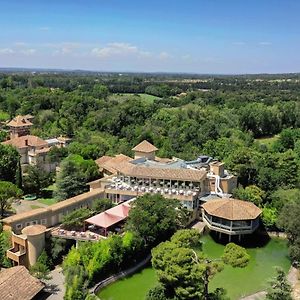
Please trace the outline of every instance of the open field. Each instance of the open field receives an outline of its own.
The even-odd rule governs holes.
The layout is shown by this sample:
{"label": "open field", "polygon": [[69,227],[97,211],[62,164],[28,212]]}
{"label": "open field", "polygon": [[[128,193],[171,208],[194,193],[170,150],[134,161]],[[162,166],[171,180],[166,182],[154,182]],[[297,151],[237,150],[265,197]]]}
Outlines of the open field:
{"label": "open field", "polygon": [[137,99],[141,99],[143,102],[148,103],[154,103],[152,102],[156,99],[160,99],[159,97],[147,94],[142,94],[124,93],[118,94],[120,93],[116,94],[114,94],[110,96],[110,99],[115,99],[120,101],[125,100],[129,96],[133,96],[137,98]]}

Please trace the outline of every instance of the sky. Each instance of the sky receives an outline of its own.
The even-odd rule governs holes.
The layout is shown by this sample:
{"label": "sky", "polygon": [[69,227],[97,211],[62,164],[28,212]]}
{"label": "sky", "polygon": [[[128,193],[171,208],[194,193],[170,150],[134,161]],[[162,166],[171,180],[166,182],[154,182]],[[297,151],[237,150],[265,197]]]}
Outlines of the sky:
{"label": "sky", "polygon": [[126,72],[182,72],[206,74],[280,73],[300,72],[300,0],[160,0],[0,0],[0,67],[44,68]]}

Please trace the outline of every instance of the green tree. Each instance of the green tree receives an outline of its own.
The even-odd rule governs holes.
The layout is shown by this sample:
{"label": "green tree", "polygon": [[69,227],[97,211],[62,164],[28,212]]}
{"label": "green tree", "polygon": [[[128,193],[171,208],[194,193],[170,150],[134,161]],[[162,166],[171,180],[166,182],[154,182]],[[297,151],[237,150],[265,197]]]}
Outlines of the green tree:
{"label": "green tree", "polygon": [[245,188],[240,187],[235,189],[233,192],[233,194],[235,198],[247,201],[253,202],[255,205],[260,206],[262,205],[265,195],[264,191],[258,187],[254,185],[250,185]]}
{"label": "green tree", "polygon": [[264,206],[262,210],[262,219],[263,223],[266,228],[271,229],[275,227],[276,225],[277,220],[278,216],[278,212],[276,208],[274,207],[270,207]]}
{"label": "green tree", "polygon": [[6,253],[6,252],[11,246],[11,233],[7,231],[2,231],[2,228],[0,231],[0,266],[7,268],[12,266],[12,265],[11,261],[7,258]]}
{"label": "green tree", "polygon": [[149,290],[147,293],[145,300],[169,300],[166,297],[166,290],[162,284],[159,284]]}
{"label": "green tree", "polygon": [[49,264],[50,265],[49,259],[45,250],[44,249],[38,258],[37,261],[30,269],[30,273],[34,276],[39,279],[47,280],[51,279]]}
{"label": "green tree", "polygon": [[104,212],[104,211],[113,207],[113,204],[111,199],[98,199],[93,202],[92,210],[96,213],[99,213]]}
{"label": "green tree", "polygon": [[181,207],[179,201],[167,199],[159,195],[154,195],[146,194],[135,199],[132,209],[130,210],[126,225],[126,228],[130,231],[135,232],[144,239],[147,245],[154,245],[161,241],[165,240],[171,236],[175,232],[178,227],[178,220],[180,220]]}
{"label": "green tree", "polygon": [[64,216],[63,219],[62,224],[63,228],[67,229],[68,230],[83,230],[84,220],[88,218],[92,215],[92,211],[90,209],[86,208],[80,208]]}
{"label": "green tree", "polygon": [[92,164],[92,168],[90,168],[90,162],[85,163],[85,161],[80,157],[69,156],[61,162],[60,167],[60,171],[57,175],[56,184],[57,188],[56,195],[61,200],[69,198],[75,196],[84,192],[88,191],[88,188],[86,184],[96,174],[98,170],[96,170]]}
{"label": "green tree", "polygon": [[286,203],[282,209],[282,210],[279,215],[277,223],[278,227],[284,229],[288,237],[290,244],[289,248],[290,250],[290,254],[291,258],[295,261],[300,261],[300,252],[298,246],[299,248],[300,242],[300,230],[299,232],[300,224],[300,220],[299,216],[300,212],[300,202],[298,198],[298,201],[294,202],[290,202]]}
{"label": "green tree", "polygon": [[287,281],[286,276],[283,270],[281,269],[277,269],[277,276],[270,282],[270,286],[267,293],[266,298],[268,300],[292,300],[291,293],[292,290],[291,287]]}
{"label": "green tree", "polygon": [[248,264],[250,260],[250,256],[247,252],[246,249],[240,246],[233,243],[228,243],[225,248],[222,257],[222,261],[223,259],[224,263],[228,264],[234,267],[238,267],[242,268],[248,265]]}
{"label": "green tree", "polygon": [[2,218],[4,215],[5,210],[8,210],[11,206],[11,202],[12,198],[19,197],[22,195],[22,192],[17,186],[10,182],[6,181],[0,181],[0,213]]}
{"label": "green tree", "polygon": [[34,193],[38,195],[40,194],[42,189],[45,188],[51,184],[52,182],[51,174],[45,171],[41,168],[37,166],[29,166],[27,171],[27,175],[24,176],[24,189],[29,193]]}
{"label": "green tree", "polygon": [[16,173],[18,169],[19,165],[19,160],[20,156],[16,149],[17,148],[12,147],[12,146],[0,144],[0,180],[13,182],[14,184],[16,181]]}
{"label": "green tree", "polygon": [[187,247],[194,248],[196,247],[197,249],[201,248],[201,244],[200,239],[201,235],[199,231],[195,229],[182,229],[177,231],[176,231],[171,238],[171,242],[175,243],[176,244],[181,247]]}
{"label": "green tree", "polygon": [[160,284],[163,286],[164,290],[160,289],[161,294],[163,290],[167,299],[175,297],[179,299],[208,299],[209,295],[208,290],[208,284],[210,279],[218,272],[222,270],[222,264],[210,261],[206,258],[202,252],[197,252],[189,247],[183,247],[176,243],[167,241],[160,244],[153,249],[152,250],[152,265],[156,271],[157,276]]}

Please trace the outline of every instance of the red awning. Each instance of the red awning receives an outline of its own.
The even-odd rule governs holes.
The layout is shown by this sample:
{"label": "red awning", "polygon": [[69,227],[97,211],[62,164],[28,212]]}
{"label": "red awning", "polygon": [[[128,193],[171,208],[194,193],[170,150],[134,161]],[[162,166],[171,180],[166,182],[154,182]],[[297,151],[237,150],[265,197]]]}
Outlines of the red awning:
{"label": "red awning", "polygon": [[125,202],[125,203],[119,205],[105,211],[86,220],[84,221],[90,224],[96,225],[96,226],[104,228],[108,228],[127,218],[130,210],[130,206],[129,204]]}

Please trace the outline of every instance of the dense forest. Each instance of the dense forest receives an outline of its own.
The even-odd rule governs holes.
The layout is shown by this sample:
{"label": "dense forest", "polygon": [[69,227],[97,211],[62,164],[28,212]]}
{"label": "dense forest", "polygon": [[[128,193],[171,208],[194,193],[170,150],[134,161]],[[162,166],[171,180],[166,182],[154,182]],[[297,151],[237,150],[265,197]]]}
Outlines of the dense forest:
{"label": "dense forest", "polygon": [[[252,201],[264,208],[264,220],[266,225],[271,228],[275,226],[277,217],[285,202],[299,197],[300,141],[300,74],[247,76],[210,76],[159,74],[143,74],[53,73],[27,73],[9,73],[0,75],[0,120],[4,121],[18,114],[31,114],[35,116],[32,134],[45,138],[63,135],[71,137],[72,141],[67,152],[51,151],[55,159],[61,159],[70,154],[78,155],[86,159],[95,159],[105,154],[111,155],[121,153],[132,155],[131,148],[143,139],[147,139],[160,149],[158,155],[164,157],[176,156],[185,159],[193,159],[202,153],[224,161],[227,167],[238,176],[240,184],[234,195],[239,198]],[[2,141],[7,137],[4,128],[0,134]]]}

